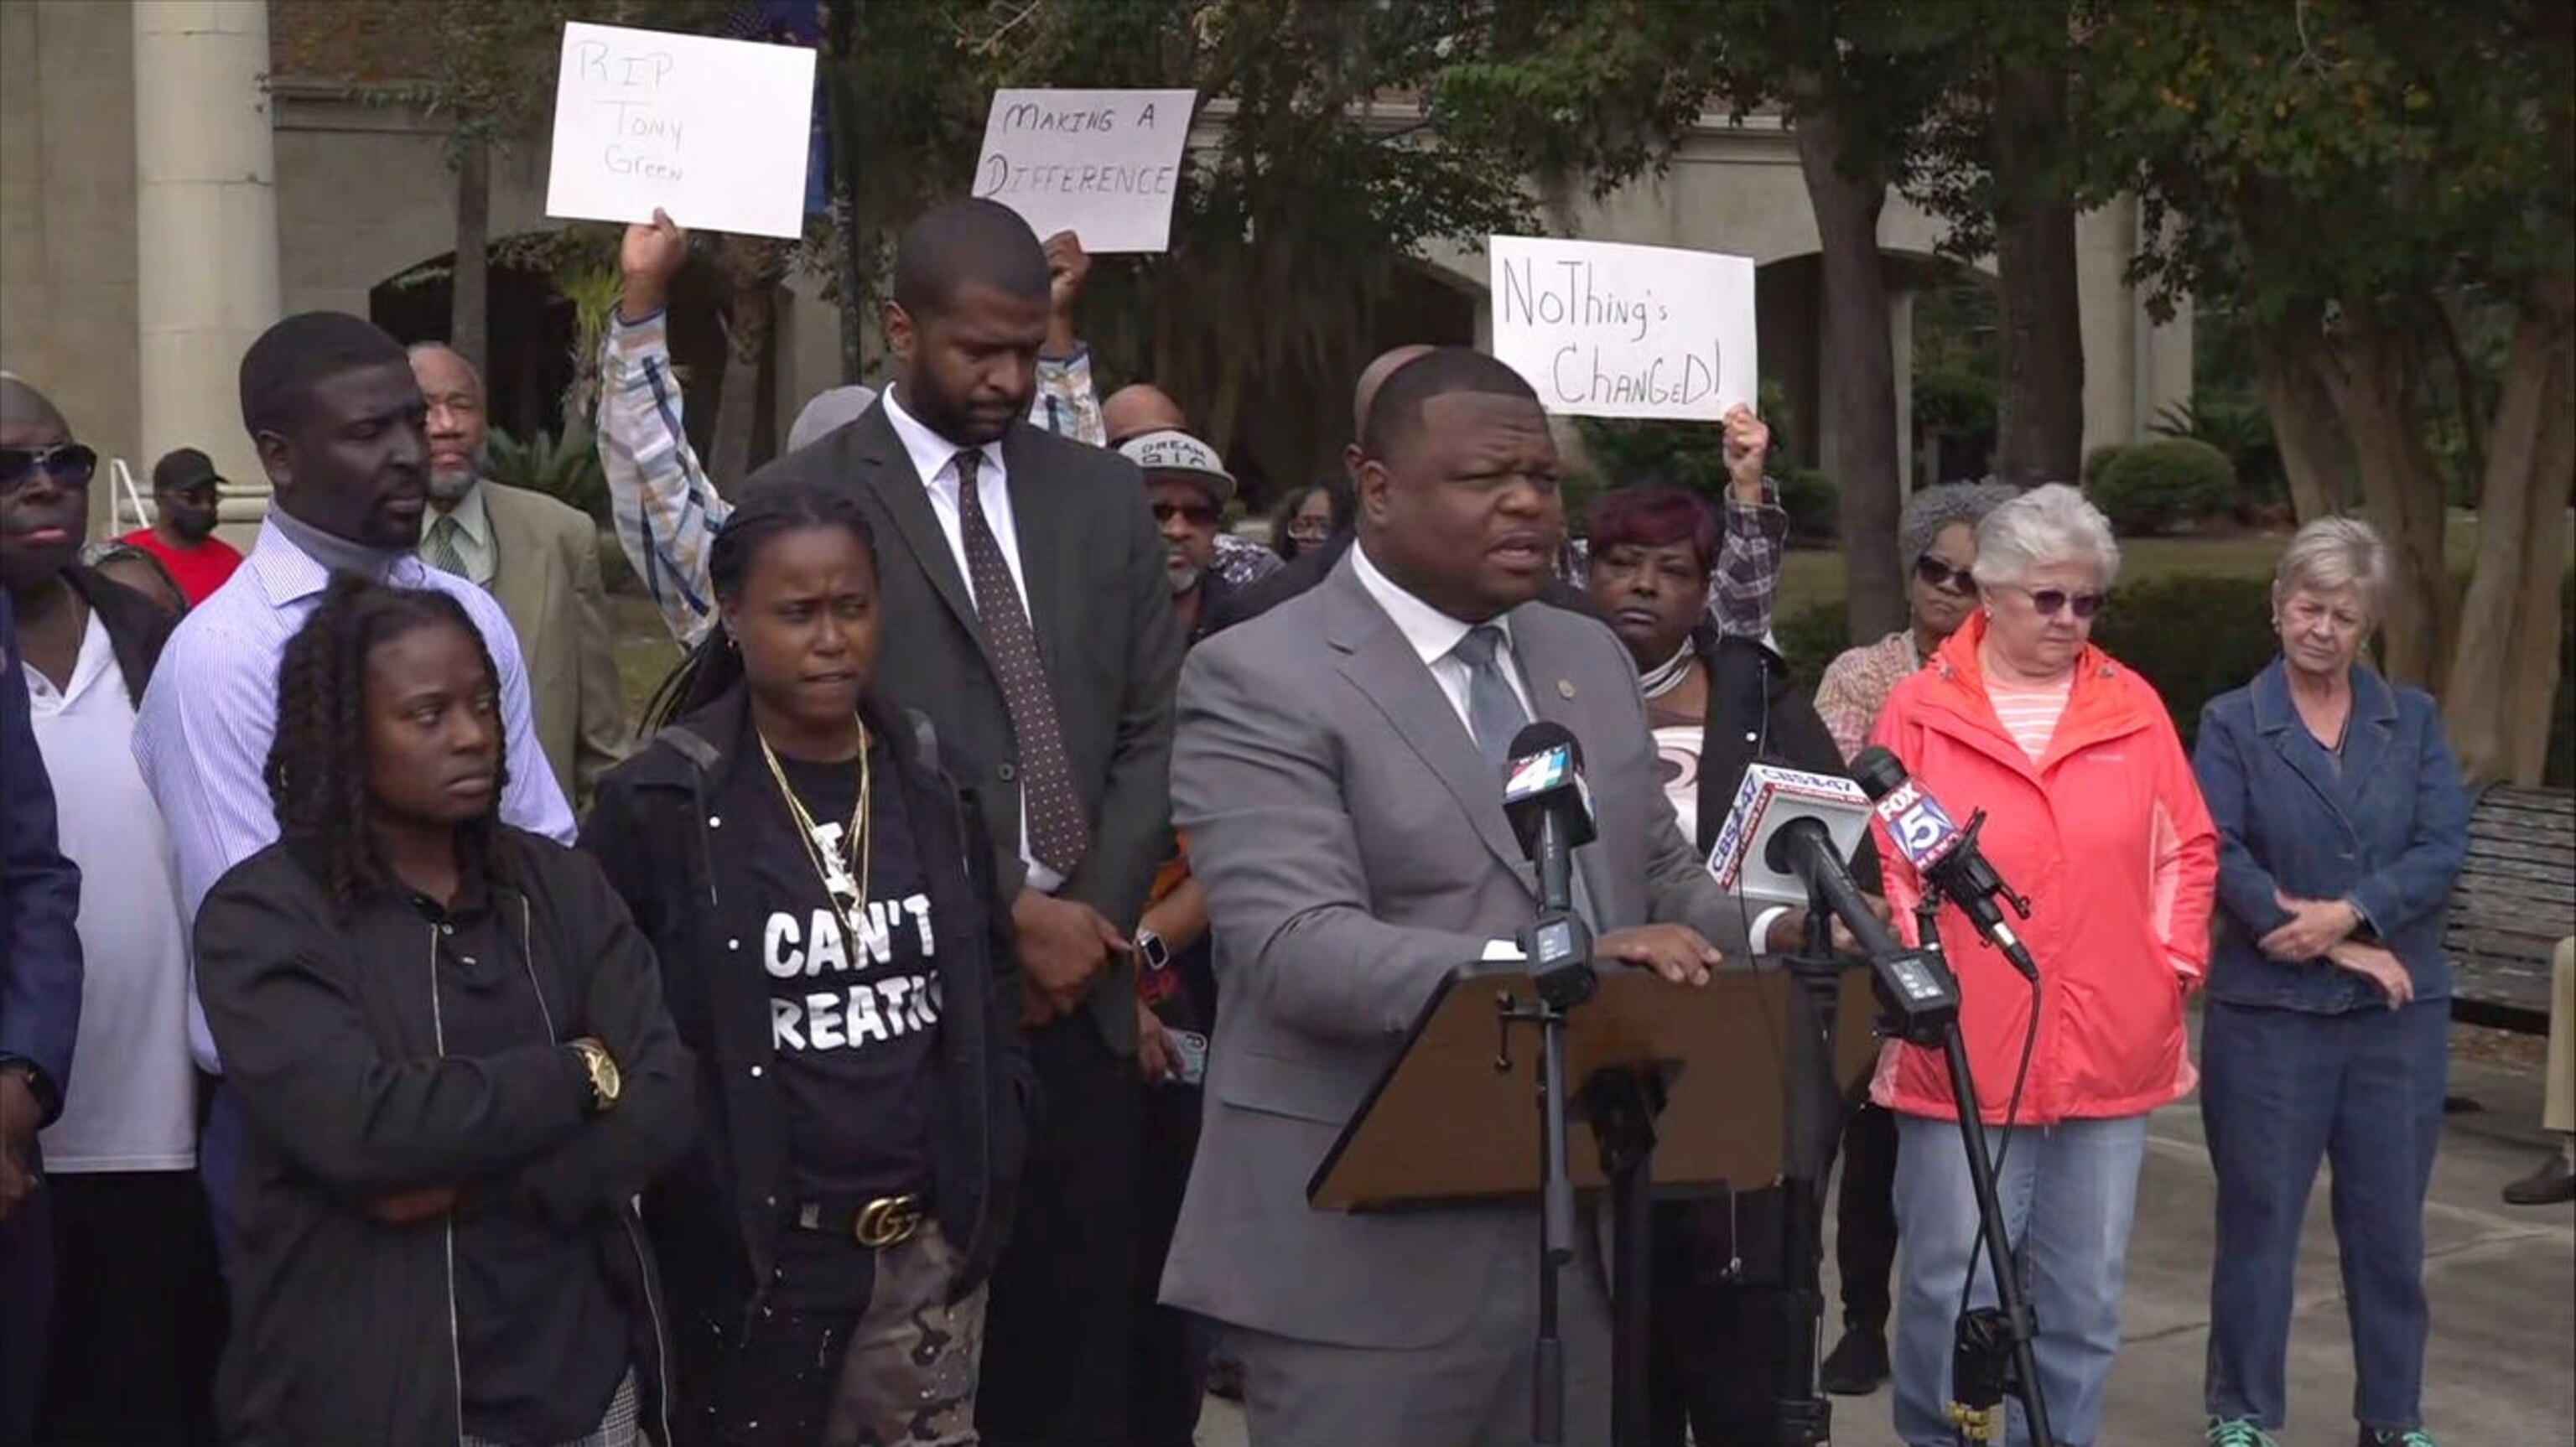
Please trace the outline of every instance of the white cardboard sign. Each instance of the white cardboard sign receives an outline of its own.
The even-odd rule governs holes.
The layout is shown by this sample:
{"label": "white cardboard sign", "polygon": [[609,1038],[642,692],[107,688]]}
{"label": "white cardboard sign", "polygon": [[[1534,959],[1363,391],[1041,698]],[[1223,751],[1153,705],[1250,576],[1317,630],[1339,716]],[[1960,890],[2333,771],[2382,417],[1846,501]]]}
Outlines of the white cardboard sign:
{"label": "white cardboard sign", "polygon": [[1041,239],[1063,231],[1075,232],[1087,254],[1167,251],[1170,219],[1196,96],[1189,90],[1013,90],[996,90],[971,194],[996,200],[1019,212]]}
{"label": "white cardboard sign", "polygon": [[546,211],[554,218],[647,222],[658,205],[686,228],[787,238],[803,234],[816,53],[807,47],[723,40],[574,22],[564,26]]}
{"label": "white cardboard sign", "polygon": [[1525,376],[1550,413],[1611,417],[1717,420],[1735,403],[1754,404],[1758,390],[1753,262],[1747,258],[1680,249],[1609,243],[1497,236],[1489,239],[1494,354]]}

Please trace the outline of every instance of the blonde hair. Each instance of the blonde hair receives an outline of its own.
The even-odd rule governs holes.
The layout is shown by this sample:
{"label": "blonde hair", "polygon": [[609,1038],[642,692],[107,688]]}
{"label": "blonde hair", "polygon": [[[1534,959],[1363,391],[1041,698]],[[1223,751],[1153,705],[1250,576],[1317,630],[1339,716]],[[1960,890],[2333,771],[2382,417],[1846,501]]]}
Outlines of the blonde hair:
{"label": "blonde hair", "polygon": [[2284,550],[2276,568],[2271,594],[2274,609],[2301,590],[2328,596],[2350,590],[2358,595],[2367,619],[2377,620],[2390,575],[2387,548],[2375,529],[2362,519],[2337,516],[2316,519],[2301,527]]}

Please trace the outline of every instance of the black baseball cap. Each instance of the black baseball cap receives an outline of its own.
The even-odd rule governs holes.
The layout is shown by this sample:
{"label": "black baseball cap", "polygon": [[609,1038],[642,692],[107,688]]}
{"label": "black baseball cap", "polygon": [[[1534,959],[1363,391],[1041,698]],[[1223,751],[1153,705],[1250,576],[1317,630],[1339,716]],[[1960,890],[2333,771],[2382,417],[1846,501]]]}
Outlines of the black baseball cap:
{"label": "black baseball cap", "polygon": [[178,492],[188,490],[206,482],[221,483],[225,481],[216,470],[208,454],[194,448],[180,448],[165,454],[153,467],[153,487],[156,492]]}

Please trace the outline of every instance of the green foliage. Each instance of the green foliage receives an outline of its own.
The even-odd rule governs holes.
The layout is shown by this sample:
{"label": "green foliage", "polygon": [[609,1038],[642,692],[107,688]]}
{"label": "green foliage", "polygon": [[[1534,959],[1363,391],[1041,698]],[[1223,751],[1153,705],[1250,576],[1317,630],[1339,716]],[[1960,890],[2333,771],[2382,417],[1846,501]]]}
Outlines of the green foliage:
{"label": "green foliage", "polygon": [[1780,492],[1780,501],[1791,522],[1790,540],[1794,544],[1816,544],[1834,539],[1839,533],[1840,490],[1835,482],[1818,469],[1799,466],[1787,466],[1774,469]]}
{"label": "green foliage", "polygon": [[2142,536],[2165,532],[2178,525],[2206,518],[2228,509],[2236,495],[2236,475],[2227,455],[2206,443],[2191,438],[2166,438],[2121,449],[2101,463],[2098,478],[2088,483],[2085,492],[2121,535]]}
{"label": "green foliage", "polygon": [[494,482],[547,494],[585,513],[604,525],[609,522],[609,497],[594,441],[587,431],[573,430],[559,438],[553,432],[540,432],[524,444],[496,426],[490,432],[485,475]]}
{"label": "green foliage", "polygon": [[2094,627],[2092,641],[2154,685],[2188,747],[2194,739],[2203,705],[2219,694],[2247,684],[2277,654],[2277,644],[2269,626],[2269,584],[2261,578],[2186,575],[2158,579],[2116,588]]}
{"label": "green foliage", "polygon": [[1838,599],[1814,604],[1774,618],[1773,636],[1799,687],[1812,696],[1825,668],[1850,645],[1847,611],[1843,602]]}
{"label": "green foliage", "polygon": [[1716,501],[1727,486],[1718,427],[1708,423],[1582,418],[1576,420],[1576,430],[1600,480],[1608,487],[1640,483],[1661,483],[1683,487]]}
{"label": "green foliage", "polygon": [[2267,415],[2253,401],[2221,392],[2200,391],[2191,400],[2166,406],[2149,426],[2160,437],[2195,439],[2225,454],[2234,469],[2241,499],[2266,506],[2285,501],[2288,489],[2279,450]]}
{"label": "green foliage", "polygon": [[1913,419],[1918,428],[1969,434],[1993,432],[1997,425],[2000,389],[1993,374],[1957,368],[1917,369],[1913,379]]}
{"label": "green foliage", "polygon": [[2110,464],[2129,449],[2129,444],[2107,444],[2089,450],[2083,461],[2081,475],[2083,490],[2089,493],[2093,490]]}

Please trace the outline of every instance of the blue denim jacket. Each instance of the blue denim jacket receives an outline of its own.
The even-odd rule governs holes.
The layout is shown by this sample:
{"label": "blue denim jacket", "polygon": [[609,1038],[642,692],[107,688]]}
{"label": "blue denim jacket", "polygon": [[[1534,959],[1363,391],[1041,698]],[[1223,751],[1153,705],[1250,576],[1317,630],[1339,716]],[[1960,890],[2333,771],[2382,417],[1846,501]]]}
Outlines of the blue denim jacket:
{"label": "blue denim jacket", "polygon": [[2285,662],[2276,658],[2250,685],[2213,699],[2204,709],[2193,764],[2220,839],[2219,931],[2207,984],[2210,999],[2331,1014],[2385,1004],[2385,996],[2364,977],[2323,960],[2288,964],[2264,957],[2256,942],[2291,917],[2276,903],[2275,890],[2299,899],[2351,899],[2380,940],[2409,968],[2418,1000],[2449,997],[2452,969],[2441,948],[2450,889],[2465,856],[2470,803],[2431,697],[2419,690],[2394,688],[2364,664],[2352,668],[2353,707],[2341,763],[2306,730],[2291,700]]}

